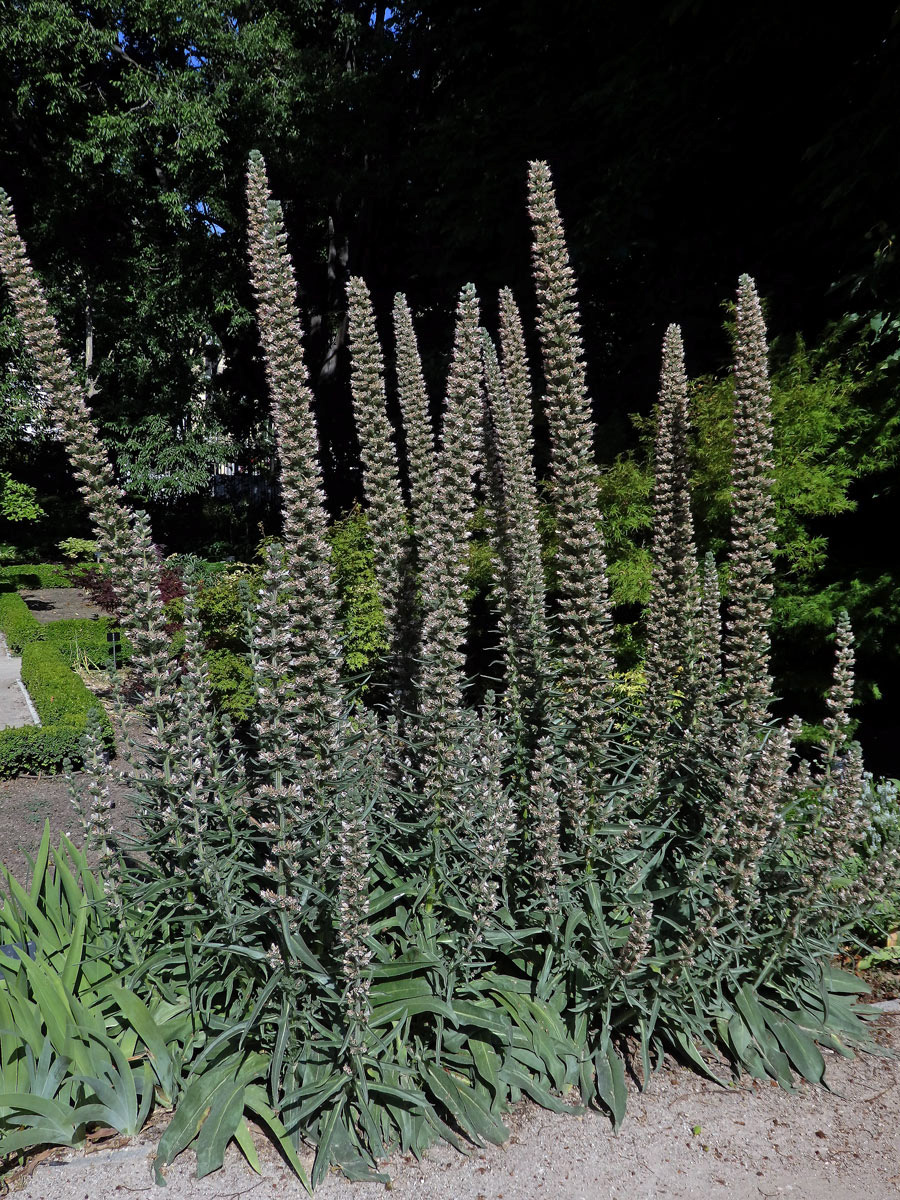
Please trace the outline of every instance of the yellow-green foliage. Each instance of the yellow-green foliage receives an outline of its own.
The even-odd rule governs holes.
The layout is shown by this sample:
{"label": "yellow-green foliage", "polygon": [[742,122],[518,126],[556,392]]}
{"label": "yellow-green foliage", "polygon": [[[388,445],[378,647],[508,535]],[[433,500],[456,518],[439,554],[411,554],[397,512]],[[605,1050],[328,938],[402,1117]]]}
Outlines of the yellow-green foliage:
{"label": "yellow-green foliage", "polygon": [[340,598],[344,656],[347,667],[352,673],[368,670],[387,649],[383,609],[379,599],[374,567],[374,559],[366,516],[359,508],[355,508],[331,526],[330,532],[332,569]]}
{"label": "yellow-green foliage", "polygon": [[[804,610],[817,611],[809,586],[827,561],[828,539],[819,522],[853,510],[852,486],[855,480],[883,465],[869,413],[861,394],[866,382],[841,360],[827,358],[827,348],[812,352],[798,339],[790,356],[773,370],[771,382],[775,461],[774,492],[777,529],[777,617],[790,622],[799,616],[802,589]],[[643,454],[622,456],[601,475],[600,488],[614,602],[618,605],[645,603],[649,593],[650,565],[647,543],[651,524],[652,466],[649,453],[655,424],[653,416],[633,418],[642,440]],[[731,508],[730,483],[733,425],[733,379],[705,377],[694,381],[691,394],[693,507],[700,545],[721,554],[728,541]],[[837,597],[821,606],[817,622],[830,627]],[[863,452],[862,442],[870,441],[874,449]]]}

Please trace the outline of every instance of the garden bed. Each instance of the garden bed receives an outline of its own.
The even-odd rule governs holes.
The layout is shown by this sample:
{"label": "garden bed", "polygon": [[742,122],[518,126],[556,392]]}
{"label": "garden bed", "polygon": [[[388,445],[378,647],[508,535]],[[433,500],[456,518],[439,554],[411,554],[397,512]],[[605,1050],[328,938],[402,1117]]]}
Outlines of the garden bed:
{"label": "garden bed", "polygon": [[[789,1197],[793,1200],[885,1200],[898,1194],[900,1151],[896,1137],[897,1096],[900,1089],[900,1016],[883,1017],[878,1038],[896,1057],[863,1056],[849,1061],[829,1056],[830,1091],[801,1083],[793,1096],[775,1086],[748,1083],[738,1088],[722,1088],[685,1069],[666,1066],[645,1094],[632,1094],[627,1121],[615,1136],[606,1117],[591,1111],[583,1117],[555,1114],[526,1103],[507,1119],[512,1135],[506,1148],[490,1146],[464,1157],[446,1145],[432,1149],[421,1166],[411,1157],[390,1160],[391,1195],[399,1200],[530,1200],[561,1195],[569,1200],[679,1200],[695,1197],[759,1200],[763,1197]],[[160,1131],[150,1127],[140,1139],[99,1144],[89,1153],[55,1150],[28,1176],[19,1175],[21,1200],[67,1200],[153,1191],[151,1163]],[[273,1200],[306,1194],[269,1145],[259,1141],[262,1177],[253,1174],[234,1147],[229,1150],[223,1170],[198,1181],[194,1176],[195,1156],[188,1150],[167,1171],[168,1191],[186,1200],[250,1194],[256,1200]],[[330,1174],[316,1192],[317,1200],[355,1200],[383,1192]]]}

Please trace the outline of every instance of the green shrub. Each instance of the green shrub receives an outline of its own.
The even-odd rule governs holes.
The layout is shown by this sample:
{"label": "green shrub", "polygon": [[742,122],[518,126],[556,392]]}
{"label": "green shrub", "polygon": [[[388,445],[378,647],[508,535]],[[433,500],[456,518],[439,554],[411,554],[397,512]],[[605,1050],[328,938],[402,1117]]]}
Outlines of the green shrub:
{"label": "green shrub", "polygon": [[8,647],[14,654],[19,654],[26,644],[44,639],[45,628],[34,616],[25,603],[16,592],[0,594],[0,630],[5,635]]}
{"label": "green shrub", "polygon": [[255,704],[255,694],[253,686],[253,674],[248,656],[226,648],[207,651],[205,658],[210,685],[217,707],[235,721],[241,723],[247,721],[252,715]]}
{"label": "green shrub", "polygon": [[66,662],[57,647],[45,642],[31,642],[24,646],[22,652],[22,679],[41,721],[41,726],[27,726],[0,730],[0,778],[11,778],[21,774],[58,773],[67,758],[77,765],[82,761],[82,741],[91,711],[98,714],[105,744],[111,749],[115,744],[110,720],[98,700]]}
{"label": "green shrub", "polygon": [[[85,618],[74,618],[55,621],[42,626],[44,640],[57,648],[67,663],[96,669],[104,667],[111,662],[112,652],[108,634],[117,629],[117,624],[111,617],[97,619]],[[116,653],[117,665],[127,662],[131,655],[131,645],[126,636],[120,633],[119,645]]]}
{"label": "green shrub", "polygon": [[8,566],[0,567],[0,581],[4,581],[19,589],[66,588],[74,586],[69,574],[69,567],[57,564],[12,564]]}
{"label": "green shrub", "polygon": [[376,581],[373,550],[368,522],[364,513],[357,507],[332,525],[329,531],[332,568],[340,600],[343,631],[342,642],[347,669],[352,673],[364,672],[374,666],[387,649],[385,619]]}
{"label": "green shrub", "polygon": [[95,540],[76,537],[70,537],[58,542],[58,547],[66,558],[74,561],[89,559],[98,551],[98,545]]}
{"label": "green shrub", "polygon": [[[107,634],[117,628],[117,623],[111,618],[71,618],[45,623],[38,622],[18,593],[0,593],[0,629],[6,637],[10,650],[18,655],[27,644],[45,642],[54,645],[68,665],[82,665],[92,668],[104,668],[112,657]],[[119,664],[128,660],[132,651],[128,638],[121,634],[117,660]]]}

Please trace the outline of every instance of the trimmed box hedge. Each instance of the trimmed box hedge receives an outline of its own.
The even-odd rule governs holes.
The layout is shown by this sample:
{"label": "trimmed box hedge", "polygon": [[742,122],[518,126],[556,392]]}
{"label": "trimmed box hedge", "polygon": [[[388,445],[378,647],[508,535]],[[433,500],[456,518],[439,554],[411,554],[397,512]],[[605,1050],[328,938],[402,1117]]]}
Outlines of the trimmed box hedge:
{"label": "trimmed box hedge", "polygon": [[43,628],[17,592],[0,593],[0,629],[6,637],[7,644],[11,652],[19,655],[26,644],[44,640]]}
{"label": "trimmed box hedge", "polygon": [[41,563],[42,564],[16,564],[0,567],[0,585],[6,584],[16,588],[35,589],[57,587],[73,587],[74,585],[69,573],[70,568],[66,565]]}
{"label": "trimmed box hedge", "polygon": [[[46,623],[38,622],[18,593],[0,593],[0,629],[6,637],[10,651],[18,655],[26,645],[38,642],[46,642],[55,646],[69,665],[77,663],[96,668],[105,667],[112,654],[108,634],[117,627],[113,618],[72,618]],[[130,658],[131,646],[126,637],[121,635],[117,658],[119,665]]]}
{"label": "trimmed box hedge", "polygon": [[114,750],[114,738],[111,723],[102,705],[67,663],[58,649],[49,643],[38,641],[24,645],[22,653],[22,680],[33,702],[42,724],[0,730],[0,778],[10,778],[22,774],[58,773],[68,757],[76,767],[82,760],[81,743],[91,710],[98,711],[107,747]]}

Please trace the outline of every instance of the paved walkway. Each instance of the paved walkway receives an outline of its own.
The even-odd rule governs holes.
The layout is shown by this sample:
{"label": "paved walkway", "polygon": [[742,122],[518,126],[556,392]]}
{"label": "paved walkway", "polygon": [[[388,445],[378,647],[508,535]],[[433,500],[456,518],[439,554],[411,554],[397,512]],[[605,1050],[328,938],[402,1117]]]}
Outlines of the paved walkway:
{"label": "paved walkway", "polygon": [[39,720],[21,679],[21,658],[11,656],[4,637],[0,633],[0,728],[17,727],[40,724]]}

